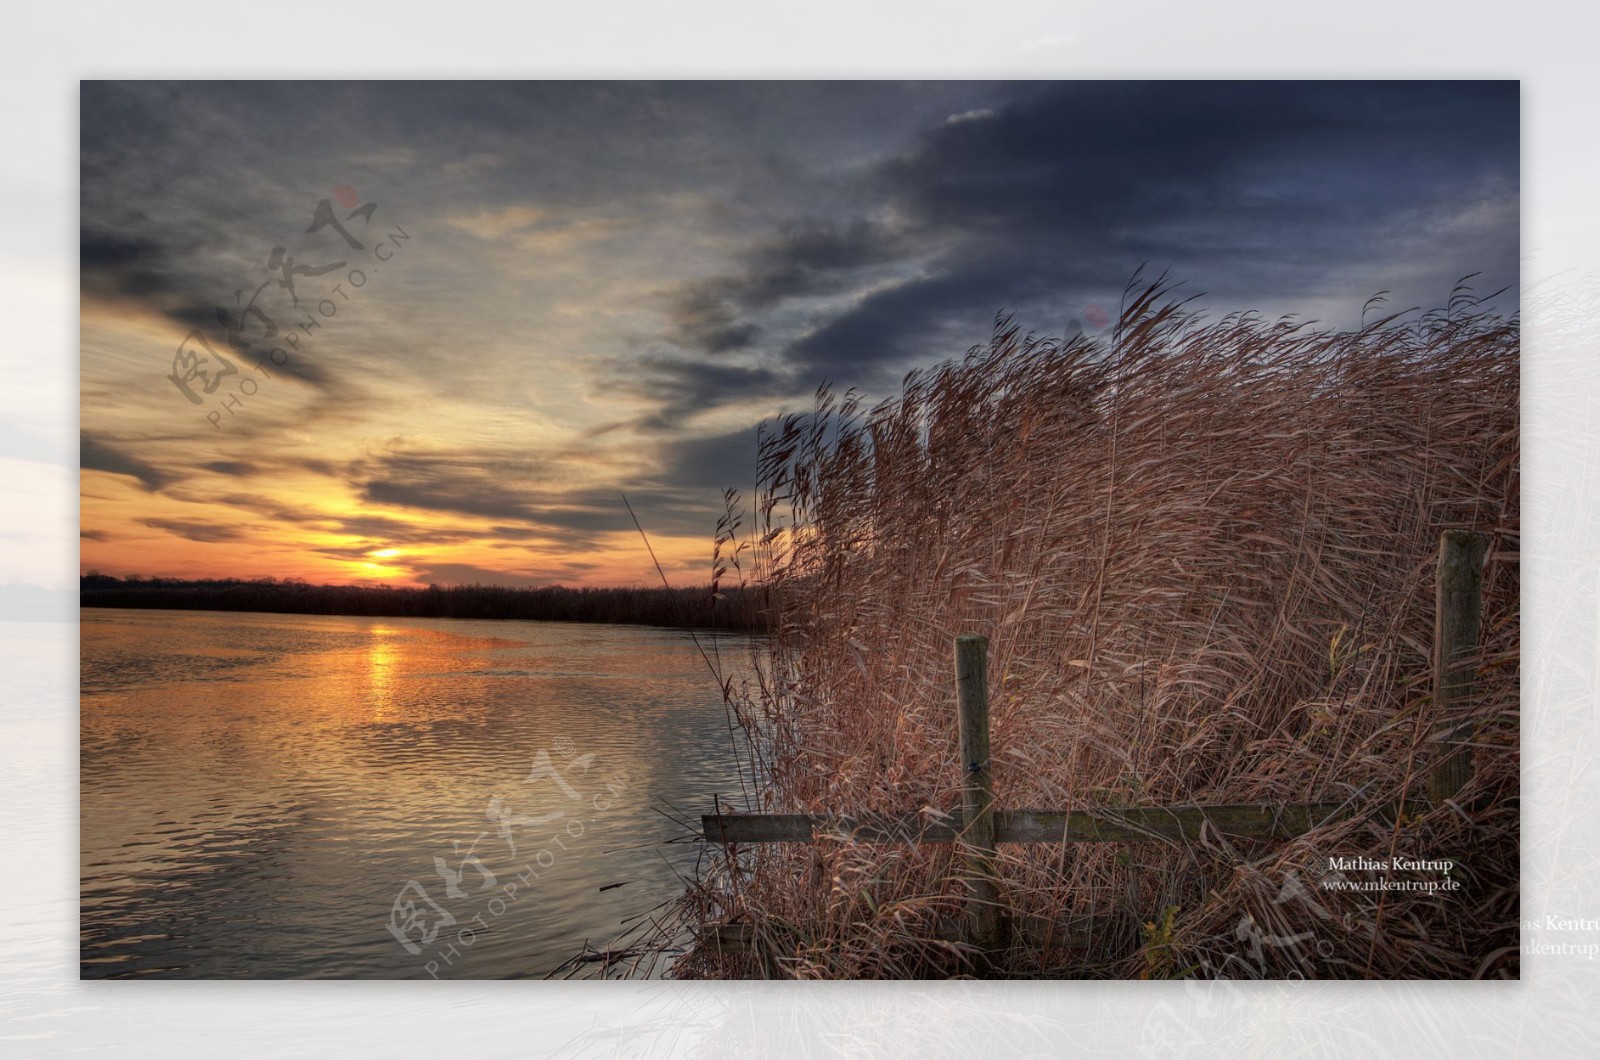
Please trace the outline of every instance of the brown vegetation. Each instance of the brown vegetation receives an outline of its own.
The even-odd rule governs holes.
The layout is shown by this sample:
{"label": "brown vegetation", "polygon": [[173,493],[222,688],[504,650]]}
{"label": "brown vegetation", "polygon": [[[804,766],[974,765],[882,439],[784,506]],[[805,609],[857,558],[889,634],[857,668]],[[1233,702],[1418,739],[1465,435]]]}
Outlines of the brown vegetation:
{"label": "brown vegetation", "polygon": [[[823,391],[814,414],[789,418],[762,444],[756,539],[727,547],[726,578],[749,562],[781,617],[758,683],[733,699],[766,783],[757,812],[896,813],[959,804],[951,643],[962,632],[989,635],[996,804],[1005,808],[1349,800],[1357,814],[1292,841],[1001,846],[1002,890],[1019,938],[1001,972],[1023,976],[1454,977],[1518,975],[1519,322],[1486,312],[1461,289],[1446,309],[1335,333],[1244,314],[1208,324],[1159,285],[1134,291],[1110,340],[1037,340],[1003,319],[989,345],[907,381],[900,396],[870,409]],[[800,977],[923,977],[968,974],[973,967],[951,929],[963,894],[951,845],[895,846],[824,842],[708,851],[709,867],[680,910],[691,925],[736,921],[773,943],[778,974]],[[1477,691],[1477,774],[1455,802],[1433,810],[1421,798],[1440,720],[1430,702],[1433,560],[1444,528],[1478,529],[1491,535]],[[1329,857],[1455,859],[1454,893],[1327,891]],[[701,949],[678,963],[677,975],[760,975],[759,967]],[[1349,871],[1350,881],[1444,879],[1440,873]],[[1377,807],[1404,799],[1402,819],[1388,824]]]}

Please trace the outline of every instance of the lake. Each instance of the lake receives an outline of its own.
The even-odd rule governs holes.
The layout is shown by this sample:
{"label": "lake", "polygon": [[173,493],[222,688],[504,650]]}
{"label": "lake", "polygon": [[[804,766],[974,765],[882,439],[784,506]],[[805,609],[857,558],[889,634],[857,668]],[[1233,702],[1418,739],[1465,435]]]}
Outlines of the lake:
{"label": "lake", "polygon": [[[541,622],[339,617],[89,608],[81,612],[80,963],[83,978],[502,978],[546,975],[587,945],[602,946],[682,892],[700,849],[683,838],[716,796],[740,801],[741,778],[720,693],[704,659],[686,630]],[[749,672],[750,637],[698,633],[700,643],[736,675]]]}

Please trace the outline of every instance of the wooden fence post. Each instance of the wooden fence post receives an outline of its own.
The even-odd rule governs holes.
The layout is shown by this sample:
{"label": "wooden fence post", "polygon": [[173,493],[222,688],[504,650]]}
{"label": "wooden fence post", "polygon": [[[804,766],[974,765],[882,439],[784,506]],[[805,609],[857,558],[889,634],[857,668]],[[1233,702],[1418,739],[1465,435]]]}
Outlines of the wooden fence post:
{"label": "wooden fence post", "polygon": [[1436,574],[1436,615],[1432,663],[1434,706],[1443,726],[1436,734],[1439,756],[1428,778],[1428,801],[1436,808],[1452,797],[1470,780],[1473,770],[1471,743],[1475,727],[1471,721],[1451,716],[1459,711],[1458,702],[1471,696],[1482,615],[1482,571],[1488,544],[1488,535],[1474,531],[1446,530],[1442,535]]}
{"label": "wooden fence post", "polygon": [[970,942],[986,954],[993,954],[1004,946],[1004,930],[996,869],[992,774],[990,767],[990,737],[987,668],[988,637],[978,635],[957,636],[955,646],[960,754],[963,772],[962,799],[962,842],[965,847]]}

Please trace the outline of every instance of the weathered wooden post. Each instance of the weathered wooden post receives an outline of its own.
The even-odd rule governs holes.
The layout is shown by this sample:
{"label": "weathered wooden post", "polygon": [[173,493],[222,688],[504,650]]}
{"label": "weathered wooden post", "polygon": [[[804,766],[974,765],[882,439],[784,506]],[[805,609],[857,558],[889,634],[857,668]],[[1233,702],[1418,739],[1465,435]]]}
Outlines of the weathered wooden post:
{"label": "weathered wooden post", "polygon": [[998,880],[996,872],[992,774],[990,767],[990,737],[987,668],[988,638],[980,635],[957,636],[955,646],[960,754],[963,772],[961,841],[966,849],[969,942],[988,955],[1003,948],[1005,925],[1001,916]]}
{"label": "weathered wooden post", "polygon": [[1471,743],[1475,727],[1472,721],[1450,716],[1459,712],[1458,702],[1471,696],[1482,615],[1482,574],[1489,536],[1475,531],[1445,530],[1442,535],[1436,571],[1436,615],[1432,664],[1434,703],[1444,726],[1435,735],[1439,756],[1428,778],[1429,803],[1440,807],[1469,781],[1473,771]]}

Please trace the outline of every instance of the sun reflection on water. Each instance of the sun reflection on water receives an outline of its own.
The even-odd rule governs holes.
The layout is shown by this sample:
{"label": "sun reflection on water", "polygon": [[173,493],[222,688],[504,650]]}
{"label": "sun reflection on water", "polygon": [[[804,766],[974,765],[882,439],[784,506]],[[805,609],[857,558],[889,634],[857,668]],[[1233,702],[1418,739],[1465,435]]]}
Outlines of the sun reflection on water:
{"label": "sun reflection on water", "polygon": [[368,693],[371,721],[385,721],[394,705],[396,671],[403,648],[400,638],[401,631],[392,627],[377,625],[370,630],[370,640],[367,657]]}

